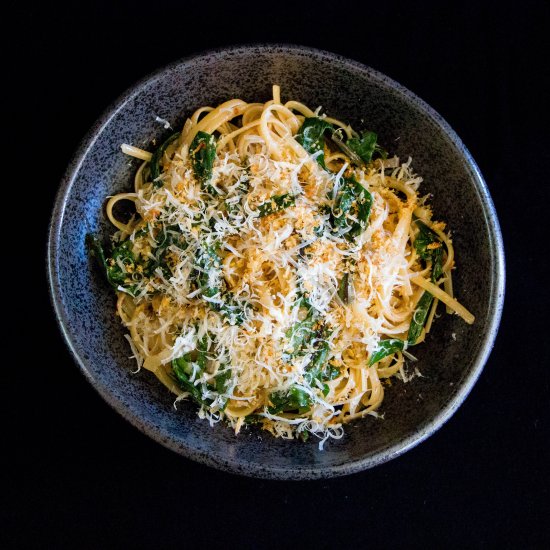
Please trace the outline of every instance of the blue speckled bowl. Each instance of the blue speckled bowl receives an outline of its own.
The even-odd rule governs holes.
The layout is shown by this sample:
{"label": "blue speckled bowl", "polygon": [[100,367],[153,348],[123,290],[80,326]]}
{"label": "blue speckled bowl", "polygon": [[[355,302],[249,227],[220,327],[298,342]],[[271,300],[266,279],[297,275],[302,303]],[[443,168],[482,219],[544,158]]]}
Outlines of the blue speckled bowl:
{"label": "blue speckled bowl", "polygon": [[[450,417],[467,396],[487,360],[499,325],[504,293],[504,256],[498,221],[489,193],[474,160],[449,125],[428,105],[400,85],[368,67],[333,54],[296,46],[245,46],[202,54],[176,63],[146,78],[123,95],[99,120],[82,143],[61,184],[52,216],[48,255],[51,294],[60,327],[80,369],[107,402],[135,426],[159,442],[185,456],[228,471],[269,478],[298,479],[337,476],[371,467],[400,455],[432,434]],[[175,412],[172,397],[147,371],[135,374],[124,332],[114,314],[115,302],[112,291],[87,256],[84,241],[87,232],[111,234],[102,209],[106,196],[129,188],[138,163],[119,153],[122,141],[145,147],[165,133],[154,115],[167,119],[178,129],[192,110],[236,97],[249,101],[268,100],[273,82],[281,85],[283,98],[298,99],[313,107],[320,105],[332,115],[359,126],[361,121],[379,133],[379,140],[386,148],[405,158],[412,155],[417,172],[424,177],[423,191],[432,193],[436,216],[446,220],[453,232],[458,264],[454,280],[457,297],[477,316],[474,326],[468,326],[456,316],[446,315],[439,319],[425,344],[415,349],[423,377],[406,384],[398,382],[387,390],[383,406],[384,420],[369,418],[348,427],[344,439],[332,441],[320,453],[316,442],[278,441],[265,432],[250,430],[237,436],[221,423],[213,427],[198,419],[193,404],[181,404]]]}

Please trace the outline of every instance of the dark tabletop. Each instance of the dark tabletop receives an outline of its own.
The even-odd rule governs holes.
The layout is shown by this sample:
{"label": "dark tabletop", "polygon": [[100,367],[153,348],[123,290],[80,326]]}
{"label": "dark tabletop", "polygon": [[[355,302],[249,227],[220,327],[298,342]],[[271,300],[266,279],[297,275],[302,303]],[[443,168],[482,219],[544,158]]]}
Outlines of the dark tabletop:
{"label": "dark tabletop", "polygon": [[[3,48],[3,86],[14,98],[5,103],[11,122],[4,125],[4,153],[16,156],[4,159],[4,201],[15,188],[35,214],[19,224],[3,250],[14,250],[2,266],[21,260],[25,290],[3,287],[16,301],[9,311],[14,326],[5,345],[15,356],[2,364],[8,377],[3,394],[4,451],[10,459],[4,473],[0,547],[36,546],[81,548],[122,547],[337,548],[402,547],[549,547],[550,401],[548,228],[550,155],[548,89],[550,11],[548,2],[522,2],[510,7],[498,2],[443,2],[430,8],[417,2],[359,2],[351,9],[343,2],[253,2],[216,8],[214,2],[156,2],[76,3],[72,8],[14,3],[3,24],[15,33]],[[500,218],[507,257],[507,293],[500,333],[482,376],[463,406],[439,432],[403,456],[375,469],[343,478],[310,482],[275,482],[238,477],[186,460],[148,439],[118,416],[84,379],[65,348],[50,307],[44,268],[46,228],[58,183],[81,138],[105,108],[131,84],[166,63],[207,48],[247,42],[290,42],[331,50],[369,65],[408,87],[437,110],[459,134],[482,169]],[[20,231],[29,230],[26,246],[20,247]],[[35,336],[37,330],[45,339],[45,346]]]}

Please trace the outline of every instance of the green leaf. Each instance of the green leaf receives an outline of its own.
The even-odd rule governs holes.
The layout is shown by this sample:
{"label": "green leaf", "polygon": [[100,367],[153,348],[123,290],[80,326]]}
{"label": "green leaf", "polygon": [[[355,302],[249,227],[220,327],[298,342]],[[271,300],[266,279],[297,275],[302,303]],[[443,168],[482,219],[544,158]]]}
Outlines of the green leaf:
{"label": "green leaf", "polygon": [[208,338],[205,334],[198,342],[195,349],[174,360],[187,375],[191,375],[193,371],[193,364],[197,365],[200,372],[204,371],[206,367],[208,346]]}
{"label": "green leaf", "polygon": [[269,200],[263,203],[258,206],[259,217],[263,217],[280,211],[295,205],[295,196],[290,194],[285,194],[281,195],[276,195],[272,196]]}
{"label": "green leaf", "polygon": [[418,302],[413,314],[407,338],[408,345],[414,345],[420,335],[426,321],[431,304],[433,300],[433,296],[427,291],[425,291]]}
{"label": "green leaf", "polygon": [[377,133],[370,131],[364,130],[358,138],[354,138],[347,140],[346,145],[350,149],[366,164],[370,163],[376,152],[385,159],[387,154],[382,148],[377,145]]}
{"label": "green leaf", "polygon": [[208,345],[208,338],[205,334],[198,342],[195,350],[193,350],[173,360],[172,361],[172,369],[181,388],[185,391],[189,392],[196,401],[200,404],[208,404],[203,397],[200,387],[194,385],[189,379],[193,373],[194,369],[193,365],[197,365],[198,369],[201,373],[206,369]]}
{"label": "green leaf", "polygon": [[327,395],[329,391],[329,387],[325,382],[335,379],[340,375],[340,369],[329,364],[328,359],[330,355],[330,347],[327,339],[329,334],[326,328],[322,327],[317,332],[317,338],[313,345],[315,350],[309,363],[305,368],[304,379],[310,386],[322,387],[323,394]]}
{"label": "green leaf", "polygon": [[327,339],[329,335],[326,328],[319,321],[317,313],[307,302],[307,300],[301,299],[299,307],[304,308],[308,308],[307,315],[303,320],[298,322],[285,334],[289,340],[289,346],[283,355],[283,360],[289,361],[294,357],[306,354],[311,352],[311,358],[305,368],[304,379],[307,384],[311,386],[321,384],[328,380],[332,380],[340,374],[340,370],[327,364],[330,348]]}
{"label": "green leaf", "polygon": [[419,257],[425,260],[431,260],[432,256],[431,251],[427,249],[428,245],[436,241],[436,239],[431,231],[424,223],[417,219],[415,223],[418,229],[419,230],[414,242],[414,247]]}
{"label": "green leaf", "polygon": [[[160,268],[164,274],[164,276],[168,278],[172,276],[172,271],[169,260],[170,248],[174,246],[182,250],[187,249],[188,245],[180,229],[179,225],[171,225],[166,227],[161,224],[161,229],[157,234],[156,239],[157,245],[154,251],[155,260],[149,262],[146,272],[147,275],[152,276],[157,268]],[[136,231],[135,237],[137,240],[138,234]]]}
{"label": "green leaf", "polygon": [[315,352],[310,362],[307,366],[304,376],[304,380],[311,386],[314,382],[316,380],[322,381],[324,368],[329,356],[329,347],[328,342],[323,341]]}
{"label": "green leaf", "polygon": [[[220,394],[225,393],[228,387],[228,381],[230,380],[232,371],[229,367],[228,369],[216,375],[214,384],[215,386],[215,390]],[[223,398],[221,406],[220,405],[221,410],[224,410],[227,404],[227,398]]]}
{"label": "green leaf", "polygon": [[285,412],[296,411],[300,414],[308,411],[312,404],[311,398],[307,392],[297,386],[291,386],[288,391],[273,392],[270,396],[270,400],[273,405],[267,409],[270,414],[277,414],[281,412]]}
{"label": "green leaf", "polygon": [[324,378],[322,379],[329,381],[333,380],[339,377],[341,373],[340,369],[337,367],[333,366],[329,364],[325,369],[324,374]]}
{"label": "green leaf", "polygon": [[[172,361],[172,367],[176,380],[181,388],[190,394],[196,402],[202,405],[211,406],[216,399],[212,397],[204,397],[205,392],[212,392],[214,389],[218,394],[222,394],[226,392],[232,372],[230,367],[223,367],[209,384],[195,385],[191,380],[192,373],[198,370],[199,375],[203,373],[207,366],[207,356],[209,341],[208,336],[204,335],[197,343],[195,349]],[[224,410],[228,400],[220,395],[217,402],[220,410]]]}
{"label": "green leaf", "polygon": [[[158,233],[157,232],[155,238],[157,249],[163,250],[172,245],[175,245],[182,249],[187,249],[187,243],[184,238],[181,230],[178,224],[167,225],[161,224]],[[144,236],[143,230],[135,233],[135,237]]]}
{"label": "green leaf", "polygon": [[192,368],[189,363],[183,356],[172,361],[172,368],[177,381],[182,389],[190,394],[193,398],[196,401],[200,404],[205,404],[200,389],[191,382],[189,377],[192,371]]}
{"label": "green leaf", "polygon": [[317,161],[322,168],[326,169],[324,158],[324,151],[325,139],[324,135],[325,131],[334,129],[332,125],[324,120],[317,117],[310,117],[305,119],[296,137],[296,139],[308,153],[313,154],[321,150],[321,154],[317,157]]}
{"label": "green leaf", "polygon": [[[234,299],[230,293],[226,293],[223,298],[224,302],[219,308],[219,310],[225,317],[231,325],[241,325],[245,321],[250,305],[246,303],[236,303]],[[214,306],[218,304],[210,304]]]}
{"label": "green leaf", "polygon": [[343,274],[338,287],[338,295],[343,303],[346,304],[349,302],[349,287],[351,276],[349,272]]}
{"label": "green leaf", "polygon": [[[197,284],[210,307],[215,311],[222,313],[231,325],[240,325],[244,322],[249,305],[242,303],[236,303],[232,295],[226,291],[226,286],[222,275],[221,264],[221,259],[217,252],[217,246],[204,246],[197,252],[197,269],[195,273]],[[207,299],[215,297],[223,303],[218,301],[214,302]]]}
{"label": "green leaf", "polygon": [[305,299],[300,299],[296,305],[302,310],[306,310],[306,314],[303,320],[296,322],[293,326],[289,328],[285,334],[288,340],[288,346],[285,350],[283,358],[286,360],[294,356],[303,354],[305,348],[311,341],[315,335],[314,327],[318,320],[316,312]]}
{"label": "green leaf", "polygon": [[134,296],[137,289],[137,282],[132,279],[133,274],[137,273],[136,269],[139,264],[142,268],[142,273],[145,273],[148,264],[140,264],[136,259],[132,251],[133,243],[129,240],[123,241],[113,248],[110,256],[106,255],[100,241],[94,236],[89,233],[86,237],[86,244],[91,255],[95,257],[105,273],[108,281],[115,290],[121,288],[130,295]]}
{"label": "green leaf", "polygon": [[[373,201],[372,196],[368,190],[352,178],[342,178],[340,181],[341,184],[336,197],[333,211],[333,225],[336,229],[345,230],[345,236],[349,240],[357,236],[365,230],[367,226]],[[355,219],[353,220],[347,216],[351,216]]]}
{"label": "green leaf", "polygon": [[85,238],[86,245],[88,249],[89,254],[95,258],[102,269],[106,270],[107,266],[105,254],[101,242],[92,234],[88,233]]}
{"label": "green leaf", "polygon": [[212,176],[213,167],[216,156],[216,148],[214,135],[199,131],[191,143],[189,152],[196,178],[201,182],[203,189],[211,194],[217,194],[214,188],[207,184]]}
{"label": "green leaf", "polygon": [[177,358],[172,361],[174,370],[177,368],[178,372],[184,374],[187,380],[189,376],[191,376],[193,371],[192,362],[189,357],[189,354],[186,354]]}
{"label": "green leaf", "polygon": [[397,339],[387,339],[385,340],[381,340],[375,353],[371,357],[369,361],[368,365],[371,366],[397,351],[402,351],[404,348],[405,342],[401,340]]}
{"label": "green leaf", "polygon": [[433,251],[432,269],[431,278],[432,282],[436,282],[440,278],[443,273],[443,248],[441,247]]}
{"label": "green leaf", "polygon": [[218,393],[223,393],[227,390],[228,382],[231,377],[231,369],[228,369],[215,376],[215,388]]}
{"label": "green leaf", "polygon": [[198,365],[201,372],[205,371],[207,361],[208,343],[208,339],[206,333],[201,340],[199,340],[197,348],[197,357],[196,361]]}
{"label": "green leaf", "polygon": [[160,164],[164,154],[169,145],[179,137],[180,133],[176,132],[169,136],[155,151],[152,156],[150,163],[151,178],[152,178],[154,187],[162,187],[163,183],[162,181],[157,181],[157,180],[161,174],[161,169]]}
{"label": "green leaf", "polygon": [[[211,298],[221,293],[223,288],[223,281],[221,267],[221,259],[217,252],[217,247],[208,245],[200,248],[197,254],[196,261],[196,265],[200,268],[197,272],[197,282],[199,287],[202,291],[202,294],[208,298]],[[211,304],[214,306],[217,304]]]}
{"label": "green leaf", "polygon": [[126,240],[113,248],[110,258],[107,258],[106,265],[107,277],[111,284],[117,289],[119,285],[124,287],[128,284],[128,280],[131,276],[131,273],[135,271],[136,264],[134,255],[132,251],[132,243],[130,240]]}
{"label": "green leaf", "polygon": [[[415,239],[414,246],[416,251],[420,258],[432,261],[432,269],[431,278],[432,282],[436,282],[442,275],[443,256],[443,246],[437,234],[428,227],[425,223],[418,219],[414,220],[419,231]],[[435,248],[429,248],[429,246],[434,244],[439,245]]]}

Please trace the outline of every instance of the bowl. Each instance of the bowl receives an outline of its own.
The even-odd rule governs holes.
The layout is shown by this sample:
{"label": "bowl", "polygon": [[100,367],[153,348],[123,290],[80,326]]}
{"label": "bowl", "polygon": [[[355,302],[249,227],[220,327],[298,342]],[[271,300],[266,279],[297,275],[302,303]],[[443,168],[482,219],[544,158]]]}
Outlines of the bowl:
{"label": "bowl", "polygon": [[[48,265],[51,296],[60,328],[79,368],[100,394],[122,416],[153,439],[184,456],[227,471],[266,478],[299,479],[327,477],[353,473],[395,458],[431,435],[448,420],[465,399],[483,369],[497,333],[504,296],[504,260],[501,234],[494,207],[478,167],[460,139],[439,114],[403,86],[369,67],[334,54],[303,47],[282,45],[253,45],[206,52],[171,64],[134,85],[108,109],[84,140],[69,167],[59,189],[51,221],[48,251]],[[138,162],[120,153],[121,142],[146,147],[166,132],[154,117],[164,118],[179,129],[188,115],[201,105],[214,105],[235,97],[248,101],[269,100],[273,83],[280,84],[283,98],[296,99],[314,107],[321,105],[325,111],[358,127],[362,122],[379,134],[379,143],[402,158],[412,157],[415,171],[423,177],[422,193],[433,193],[434,212],[452,229],[457,261],[454,283],[456,295],[477,318],[470,327],[454,314],[440,317],[425,343],[414,349],[422,376],[408,383],[396,382],[388,389],[381,409],[383,420],[369,417],[348,426],[342,439],[328,442],[321,452],[316,441],[284,441],[252,427],[237,435],[221,422],[213,426],[198,418],[193,403],[180,403],[174,411],[173,398],[150,372],[134,373],[135,365],[121,325],[115,316],[115,296],[87,255],[84,236],[91,231],[105,237],[112,233],[103,210],[105,197],[130,188]]]}

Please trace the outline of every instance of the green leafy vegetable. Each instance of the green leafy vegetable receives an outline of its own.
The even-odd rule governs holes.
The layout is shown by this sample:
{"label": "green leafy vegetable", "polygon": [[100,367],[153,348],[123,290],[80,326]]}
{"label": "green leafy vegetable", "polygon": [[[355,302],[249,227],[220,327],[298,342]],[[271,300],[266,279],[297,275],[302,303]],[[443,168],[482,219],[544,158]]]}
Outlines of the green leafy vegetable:
{"label": "green leafy vegetable", "polygon": [[418,302],[413,314],[408,334],[407,341],[409,345],[414,345],[420,335],[426,321],[431,304],[433,300],[433,296],[427,291],[425,291]]}
{"label": "green leafy vegetable", "polygon": [[317,219],[319,223],[318,225],[314,227],[314,232],[317,237],[321,237],[324,232],[326,224],[330,224],[332,216],[332,211],[331,207],[327,204],[323,204],[318,206],[317,213],[318,214]]}
{"label": "green leafy vegetable", "polygon": [[333,224],[336,229],[343,230],[346,238],[350,240],[358,235],[366,229],[373,200],[371,193],[352,178],[341,178],[340,183],[333,210]]}
{"label": "green leafy vegetable", "polygon": [[205,370],[206,366],[207,359],[208,343],[208,339],[206,335],[198,342],[197,353],[197,357],[196,361],[198,365],[201,372]]}
{"label": "green leafy vegetable", "polygon": [[198,341],[196,349],[185,354],[179,358],[175,359],[179,365],[189,376],[193,371],[192,363],[196,363],[200,372],[204,371],[206,367],[208,346],[208,339],[206,335]]}
{"label": "green leafy vegetable", "polygon": [[273,392],[270,396],[270,400],[273,405],[267,409],[270,414],[277,414],[281,412],[297,411],[300,414],[302,414],[310,409],[312,402],[310,395],[303,389],[297,386],[291,386],[288,391]]}
{"label": "green leafy vegetable", "polygon": [[150,163],[150,169],[154,187],[162,187],[163,183],[158,179],[161,173],[160,163],[165,152],[169,145],[179,137],[180,133],[176,132],[169,136],[155,151],[152,156]]}
{"label": "green leafy vegetable", "polygon": [[304,354],[304,349],[311,341],[316,334],[314,328],[318,321],[318,317],[315,310],[309,304],[306,299],[301,299],[298,303],[299,308],[306,311],[306,315],[302,320],[297,322],[286,331],[286,336],[289,342],[284,354],[283,358],[287,360],[296,355]]}
{"label": "green leafy vegetable", "polygon": [[[216,375],[214,385],[217,393],[221,394],[225,393],[228,387],[228,383],[231,377],[231,369],[228,369]],[[227,404],[228,399],[224,397],[221,404],[220,409],[224,410]]]}
{"label": "green leafy vegetable", "polygon": [[179,384],[182,389],[190,394],[197,403],[202,404],[208,404],[204,401],[201,389],[189,380],[192,373],[192,367],[189,361],[184,356],[173,360],[172,363],[172,368]]}
{"label": "green leafy vegetable", "polygon": [[336,379],[340,374],[340,369],[329,364],[327,362],[329,355],[329,345],[327,341],[323,340],[318,347],[306,369],[304,376],[304,380],[310,385],[317,383],[322,386],[322,391],[325,396],[329,393],[329,387],[325,382]]}
{"label": "green leafy vegetable", "polygon": [[402,351],[404,348],[405,342],[401,340],[397,339],[387,339],[380,341],[377,351],[372,355],[369,361],[368,365],[371,366],[388,356],[398,351]]}
{"label": "green leafy vegetable", "polygon": [[[98,239],[91,234],[87,234],[86,241],[90,253],[97,259],[99,264],[105,271],[108,282],[116,289],[122,288],[131,295],[135,295],[137,284],[132,277],[136,270],[138,263],[132,251],[132,241],[126,240],[114,247],[110,256],[106,255],[102,246]],[[143,264],[141,270],[143,274]]]}
{"label": "green leafy vegetable", "polygon": [[231,377],[231,369],[227,369],[219,374],[215,377],[215,388],[218,393],[222,393],[226,391],[228,384],[228,382]]}
{"label": "green leafy vegetable", "polygon": [[382,148],[377,145],[377,134],[371,131],[364,130],[358,138],[347,139],[346,146],[358,156],[366,164],[370,163],[375,153],[379,153],[384,159],[387,155],[386,153]]}
{"label": "green leafy vegetable", "polygon": [[[220,371],[208,385],[203,383],[197,385],[191,381],[194,372],[199,376],[206,370],[207,364],[208,338],[206,334],[202,339],[198,341],[196,349],[172,361],[172,368],[177,381],[182,389],[190,394],[196,402],[202,405],[211,406],[217,399],[217,404],[221,410],[224,410],[227,403],[227,398],[219,396],[211,397],[214,391],[222,395],[227,389],[232,370],[229,368]],[[204,397],[206,393],[209,397]]]}
{"label": "green leafy vegetable", "polygon": [[443,272],[442,268],[443,264],[443,248],[434,249],[433,256],[432,271],[431,276],[432,282],[436,282],[441,276]]}
{"label": "green leafy vegetable", "polygon": [[223,314],[231,325],[240,325],[245,321],[247,304],[241,304],[235,303],[234,299],[230,293],[225,292],[225,282],[222,275],[221,264],[221,259],[217,252],[217,248],[213,246],[206,246],[201,248],[197,255],[197,263],[196,278],[198,286],[202,292],[202,296],[206,298],[211,308]]}
{"label": "green leafy vegetable", "polygon": [[289,207],[295,205],[295,196],[290,194],[284,194],[282,195],[276,195],[272,196],[269,200],[263,203],[258,206],[259,217],[263,217],[280,211]]}
{"label": "green leafy vegetable", "polygon": [[199,374],[203,372],[206,368],[207,361],[208,339],[206,335],[198,341],[196,349],[172,361],[172,369],[181,388],[185,391],[189,392],[194,399],[200,404],[209,404],[209,402],[203,398],[202,388],[194,384],[190,379],[194,371],[194,365],[196,365]]}
{"label": "green leafy vegetable", "polygon": [[325,364],[327,362],[329,354],[329,346],[327,341],[323,341],[316,352],[314,354],[311,361],[307,366],[304,378],[310,386],[315,380],[321,380],[322,375]]}
{"label": "green leafy vegetable", "polygon": [[[305,367],[304,380],[310,385],[317,381],[321,384],[338,376],[340,370],[327,364],[329,353],[328,333],[324,325],[320,322],[318,314],[309,304],[306,299],[302,299],[298,307],[307,309],[307,313],[304,319],[294,324],[286,333],[289,343],[283,355],[283,361],[291,361],[293,357],[311,353],[311,358]],[[328,394],[328,386],[324,385],[323,392]]]}
{"label": "green leafy vegetable", "polygon": [[247,311],[250,307],[250,305],[246,303],[236,303],[229,292],[224,297],[224,303],[220,307],[219,311],[223,314],[231,325],[241,325],[245,320],[247,315]]}
{"label": "green leafy vegetable", "polygon": [[213,167],[216,156],[216,148],[214,135],[199,131],[196,135],[191,144],[189,153],[191,158],[194,172],[197,179],[201,182],[203,189],[212,194],[217,194],[216,190],[211,186],[208,183],[212,176]]}
{"label": "green leafy vegetable", "polygon": [[[171,265],[173,261],[173,256],[171,259],[171,247],[176,247],[182,250],[187,249],[188,245],[180,229],[179,225],[171,225],[166,227],[162,225],[160,230],[155,237],[157,245],[154,251],[155,260],[150,262],[147,271],[147,275],[152,275],[158,267],[161,269],[165,277],[170,278],[172,275]],[[138,234],[136,231],[135,238],[138,239]]]}
{"label": "green leafy vegetable", "polygon": [[[122,286],[128,280],[129,274],[135,270],[135,259],[132,250],[132,243],[130,240],[126,240],[114,247],[110,258],[107,259],[107,275],[109,280],[113,286]],[[125,268],[125,270],[121,267],[121,263]]]}
{"label": "green leafy vegetable", "polygon": [[[202,292],[202,295],[209,299],[221,294],[223,286],[223,282],[221,266],[221,259],[217,253],[216,247],[210,246],[203,246],[197,254],[197,265],[198,269],[197,280],[198,285]],[[214,305],[211,301],[210,303]]]}
{"label": "green leafy vegetable", "polygon": [[346,304],[349,302],[349,287],[351,279],[351,276],[349,272],[343,274],[338,287],[338,295],[343,303]]}
{"label": "green leafy vegetable", "polygon": [[90,255],[96,258],[101,268],[106,270],[107,265],[106,263],[106,259],[102,244],[93,234],[87,233],[85,240]]}
{"label": "green leafy vegetable", "polygon": [[326,169],[324,158],[324,151],[325,139],[324,135],[325,131],[334,129],[332,125],[324,120],[317,117],[310,117],[305,119],[296,137],[296,139],[308,153],[313,154],[322,151],[317,157],[317,161],[322,168]]}
{"label": "green leafy vegetable", "polygon": [[432,261],[432,269],[431,278],[432,282],[436,282],[442,275],[443,256],[443,246],[437,234],[430,229],[425,223],[416,218],[415,222],[419,230],[414,243],[415,250],[422,259]]}
{"label": "green leafy vegetable", "polygon": [[190,358],[190,354],[186,354],[182,356],[172,360],[172,366],[175,371],[177,367],[178,372],[183,373],[186,377],[187,380],[189,376],[191,376],[193,371],[192,362]]}

